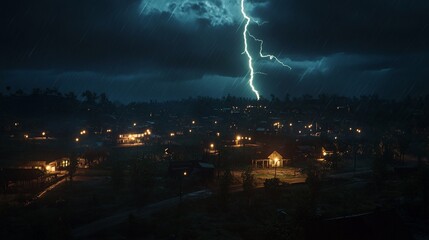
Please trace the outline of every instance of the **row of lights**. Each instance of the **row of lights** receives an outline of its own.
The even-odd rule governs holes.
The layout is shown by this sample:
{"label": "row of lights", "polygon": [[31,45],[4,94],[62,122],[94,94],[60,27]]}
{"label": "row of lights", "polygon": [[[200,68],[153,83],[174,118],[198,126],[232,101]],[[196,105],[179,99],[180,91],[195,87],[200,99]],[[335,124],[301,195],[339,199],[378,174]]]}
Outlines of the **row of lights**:
{"label": "row of lights", "polygon": [[[191,125],[193,125],[197,124],[196,123],[195,119],[194,121],[193,119],[191,123],[193,124]],[[214,124],[218,124],[218,121],[216,120],[215,119]]]}
{"label": "row of lights", "polygon": [[[361,129],[357,128],[356,131],[357,133],[361,133],[363,131]],[[353,131],[353,128],[349,128],[350,131]]]}
{"label": "row of lights", "polygon": [[[191,125],[193,125],[197,124],[196,123],[195,119],[194,121],[193,119],[191,123],[193,124]],[[218,121],[216,120],[215,119],[214,124],[218,124]]]}
{"label": "row of lights", "polygon": [[144,133],[136,134],[120,135],[118,136],[121,138],[127,137],[130,138],[137,138],[151,135],[152,133],[150,129],[147,129]]}
{"label": "row of lights", "polygon": [[[84,135],[88,133],[87,132],[86,130],[82,130],[81,132],[80,130],[80,135]],[[106,131],[107,133],[111,133],[113,131],[111,129],[107,129]],[[75,142],[79,142],[80,140],[80,138],[76,137],[75,140]],[[43,133],[42,134],[43,136]],[[121,135],[120,136],[121,138]]]}
{"label": "row of lights", "polygon": [[[82,130],[80,133],[80,135],[85,135],[87,133],[86,130]],[[28,134],[24,134],[24,138],[27,139],[29,138],[29,135]],[[46,136],[47,134],[47,133],[43,131],[41,134],[42,136]]]}
{"label": "row of lights", "polygon": [[237,142],[238,141],[243,140],[247,140],[251,141],[253,139],[250,137],[243,137],[239,135],[236,137]]}
{"label": "row of lights", "polygon": [[[170,137],[175,137],[176,135],[176,133],[172,132],[168,135],[170,135]],[[218,131],[216,134],[217,137],[220,137],[221,135],[220,131],[219,133]],[[191,129],[189,129],[189,133],[192,133],[194,131]],[[247,140],[252,140],[250,138]]]}
{"label": "row of lights", "polygon": [[[284,126],[280,123],[282,122],[276,122],[272,125],[275,127],[282,127]],[[289,126],[292,127],[293,125],[293,123],[289,123]],[[310,128],[313,126],[310,124],[309,127]]]}
{"label": "row of lights", "polygon": [[[28,139],[30,137],[29,134],[25,134],[23,135],[25,139]],[[46,136],[46,132],[42,132],[41,135],[45,137]]]}

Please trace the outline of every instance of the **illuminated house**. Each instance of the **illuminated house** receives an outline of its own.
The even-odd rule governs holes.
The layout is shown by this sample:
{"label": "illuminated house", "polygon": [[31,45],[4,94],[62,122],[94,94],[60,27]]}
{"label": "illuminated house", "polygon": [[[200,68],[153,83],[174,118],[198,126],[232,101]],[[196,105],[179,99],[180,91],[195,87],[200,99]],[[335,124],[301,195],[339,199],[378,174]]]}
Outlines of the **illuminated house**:
{"label": "illuminated house", "polygon": [[273,152],[273,153],[268,156],[269,162],[269,166],[272,167],[283,167],[285,159],[284,160],[282,155],[281,155],[276,151]]}
{"label": "illuminated house", "polygon": [[149,129],[142,133],[134,133],[124,134],[120,134],[118,140],[116,141],[120,144],[135,144],[142,143],[145,137],[147,137],[151,135],[151,131]]}
{"label": "illuminated house", "polygon": [[65,169],[70,166],[70,159],[68,158],[63,158],[56,160],[57,162],[57,167],[61,169]]}
{"label": "illuminated house", "polygon": [[334,148],[334,147],[327,146],[323,146],[322,149],[322,157],[325,157],[333,155],[335,151]]}
{"label": "illuminated house", "polygon": [[275,151],[269,155],[267,159],[264,159],[252,160],[252,164],[254,167],[261,168],[265,168],[284,167],[287,163],[287,159],[284,159],[282,155],[276,151]]}
{"label": "illuminated house", "polygon": [[60,167],[64,168],[68,166],[69,164],[69,159],[67,158],[62,158],[52,161],[29,161],[24,163],[19,166],[17,166],[17,168],[22,169],[35,169],[43,171],[49,173],[56,172]]}

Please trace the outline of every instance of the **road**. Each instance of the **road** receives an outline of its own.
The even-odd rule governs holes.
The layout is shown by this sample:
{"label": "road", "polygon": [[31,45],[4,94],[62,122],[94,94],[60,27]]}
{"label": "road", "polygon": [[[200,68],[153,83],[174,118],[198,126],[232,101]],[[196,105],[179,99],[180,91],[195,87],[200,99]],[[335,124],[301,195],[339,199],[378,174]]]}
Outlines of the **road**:
{"label": "road", "polygon": [[37,195],[27,202],[26,201],[25,206],[28,206],[32,204],[36,201],[42,198],[45,194],[54,189],[65,182],[66,181],[66,177],[63,178],[57,182],[51,185],[46,188],[41,192],[37,194]]}
{"label": "road", "polygon": [[[168,199],[152,204],[148,205],[143,208],[136,208],[122,211],[112,216],[107,217],[85,225],[79,227],[73,230],[73,236],[77,238],[82,238],[90,235],[102,230],[119,224],[127,220],[130,215],[141,218],[150,216],[154,212],[161,210],[161,209],[170,208],[179,204],[180,202],[180,197],[176,197]],[[186,201],[206,198],[212,195],[212,192],[208,190],[202,190],[183,195],[182,201]]]}
{"label": "road", "polygon": [[66,177],[64,177],[64,178],[54,184],[53,184],[48,187],[43,191],[36,196],[35,198],[38,199],[42,198],[46,193],[52,190],[60,185],[66,181]]}

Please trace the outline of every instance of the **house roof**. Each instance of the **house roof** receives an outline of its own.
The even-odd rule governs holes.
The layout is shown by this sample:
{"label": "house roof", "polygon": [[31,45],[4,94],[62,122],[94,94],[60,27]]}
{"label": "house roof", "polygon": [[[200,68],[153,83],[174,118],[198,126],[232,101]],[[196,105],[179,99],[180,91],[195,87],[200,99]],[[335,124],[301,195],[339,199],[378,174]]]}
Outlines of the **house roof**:
{"label": "house roof", "polygon": [[268,158],[269,159],[273,160],[277,158],[278,159],[283,159],[283,156],[281,155],[276,151],[275,151],[269,155]]}

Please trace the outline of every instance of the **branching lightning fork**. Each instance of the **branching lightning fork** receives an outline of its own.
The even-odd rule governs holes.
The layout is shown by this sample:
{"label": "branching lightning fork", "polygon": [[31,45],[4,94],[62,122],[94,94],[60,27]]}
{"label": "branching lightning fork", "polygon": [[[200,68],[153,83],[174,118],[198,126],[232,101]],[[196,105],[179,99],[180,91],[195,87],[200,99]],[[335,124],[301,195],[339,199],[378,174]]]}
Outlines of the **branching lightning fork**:
{"label": "branching lightning fork", "polygon": [[260,49],[259,53],[261,58],[269,58],[270,60],[274,60],[273,59],[278,63],[285,67],[289,68],[290,70],[292,69],[289,65],[285,64],[276,57],[276,56],[268,54],[263,54],[263,47],[264,41],[255,37],[249,33],[247,34],[256,41],[260,43]]}
{"label": "branching lightning fork", "polygon": [[287,68],[291,69],[291,67],[285,64],[276,57],[273,55],[267,54],[263,54],[263,47],[264,41],[255,37],[251,34],[249,32],[248,28],[251,22],[255,22],[254,20],[249,17],[246,13],[244,5],[245,0],[241,0],[241,11],[246,23],[244,28],[243,35],[244,43],[245,47],[244,52],[248,58],[249,76],[249,84],[252,90],[255,94],[258,100],[260,99],[260,95],[258,90],[255,87],[253,83],[254,83],[254,75],[258,73],[259,72],[255,72],[253,65],[253,58],[248,48],[248,36],[249,36],[256,41],[260,43],[260,47],[259,54],[261,58],[269,58],[270,60],[274,60],[278,63]]}

